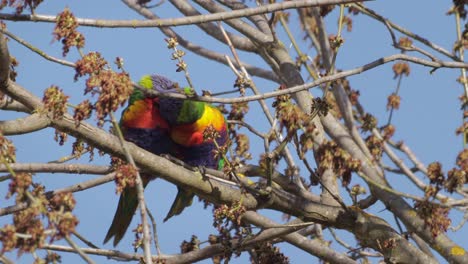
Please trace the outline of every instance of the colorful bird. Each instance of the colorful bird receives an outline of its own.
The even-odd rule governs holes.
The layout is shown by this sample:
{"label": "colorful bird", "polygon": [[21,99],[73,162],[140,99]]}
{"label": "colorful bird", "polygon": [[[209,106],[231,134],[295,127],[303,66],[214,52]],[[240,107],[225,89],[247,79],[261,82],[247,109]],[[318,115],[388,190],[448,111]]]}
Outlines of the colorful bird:
{"label": "colorful bird", "polygon": [[[168,121],[170,128],[170,137],[177,145],[176,152],[172,154],[190,166],[203,166],[209,168],[221,170],[223,166],[223,159],[215,152],[216,146],[212,140],[204,141],[204,131],[210,126],[216,130],[219,136],[216,140],[217,146],[224,146],[227,140],[227,128],[224,116],[218,109],[206,103],[189,100],[180,100],[169,98],[160,98],[160,107],[161,115]],[[164,221],[175,215],[179,215],[185,208],[191,205],[194,195],[193,193],[178,186],[178,193]]]}
{"label": "colorful bird", "polygon": [[[187,99],[183,100],[174,98],[162,97],[159,100],[159,108],[161,117],[165,119],[169,126],[170,137],[175,146],[171,154],[177,158],[192,166],[201,166],[214,169],[222,169],[223,161],[220,155],[215,154],[216,146],[212,140],[205,140],[203,135],[205,130],[209,127],[215,128],[219,136],[216,140],[217,146],[224,146],[228,137],[226,121],[219,109],[207,103]],[[178,186],[178,193],[164,221],[166,221],[171,217],[179,214],[187,207],[191,205],[194,195],[193,193]],[[177,92],[177,87],[166,91],[164,86],[157,85],[160,81],[160,76],[145,76],[146,82],[152,81],[154,89],[161,93],[170,92]]]}
{"label": "colorful bird", "polygon": [[[123,111],[120,126],[125,139],[155,154],[169,154],[173,147],[169,135],[169,128],[167,122],[160,116],[158,104],[158,98],[151,98],[145,95],[142,91],[135,89],[129,99],[127,108]],[[114,237],[113,245],[116,246],[123,237],[130,224],[134,214],[138,206],[137,192],[135,187],[126,187],[120,195],[118,206],[111,225],[104,240],[105,243]],[[153,177],[151,175],[141,174],[143,183],[145,187]],[[161,86],[173,87],[173,83],[164,78],[164,82],[160,83]],[[152,86],[147,83],[140,82],[141,86],[152,90]]]}
{"label": "colorful bird", "polygon": [[[215,153],[216,146],[213,140],[205,140],[203,135],[206,128],[210,127],[214,128],[219,136],[215,139],[218,146],[226,145],[228,135],[226,121],[219,109],[207,103],[190,100],[164,97],[149,98],[144,96],[143,92],[136,89],[129,101],[129,105],[123,113],[121,125],[126,140],[130,141],[143,148],[156,154],[169,154],[192,166],[201,166],[216,169],[222,169],[223,161],[221,157]],[[116,214],[104,242],[114,236],[114,246],[120,241],[129,225],[138,204],[135,188],[126,188],[120,198]],[[176,92],[180,91],[177,85],[163,76],[155,75],[147,75],[140,80],[139,84],[146,89],[153,89],[161,93]],[[178,193],[164,221],[175,215],[180,214],[186,207],[191,205],[194,195],[191,191],[178,187]],[[150,181],[151,177],[144,176],[143,180],[144,186]]]}

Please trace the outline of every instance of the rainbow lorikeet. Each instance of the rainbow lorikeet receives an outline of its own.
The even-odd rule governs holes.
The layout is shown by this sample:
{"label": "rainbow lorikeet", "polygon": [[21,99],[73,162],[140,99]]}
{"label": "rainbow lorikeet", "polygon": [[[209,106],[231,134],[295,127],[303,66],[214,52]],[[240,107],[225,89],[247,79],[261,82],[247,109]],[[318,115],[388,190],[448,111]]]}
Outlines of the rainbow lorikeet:
{"label": "rainbow lorikeet", "polygon": [[[122,116],[120,122],[120,127],[125,139],[155,154],[169,154],[173,147],[169,135],[169,128],[167,122],[160,117],[158,102],[158,98],[151,98],[145,95],[141,90],[135,89],[129,99],[127,108],[122,112]],[[104,244],[114,236],[114,246],[116,246],[123,237],[129,225],[138,206],[137,192],[135,187],[126,187],[120,195],[118,206],[111,225],[104,240]],[[144,187],[146,186],[153,177],[151,175],[141,174]],[[167,80],[166,82],[159,84],[172,87],[173,83]]]}
{"label": "rainbow lorikeet", "polygon": [[[155,98],[145,97],[143,93],[136,89],[129,100],[129,105],[123,112],[121,126],[126,140],[130,141],[143,148],[156,154],[169,154],[192,166],[202,166],[217,169],[221,169],[224,161],[214,152],[216,148],[214,142],[204,140],[203,134],[206,128],[211,126],[218,132],[219,136],[216,140],[218,146],[223,146],[227,140],[227,128],[225,118],[217,108],[207,103],[201,102],[163,97]],[[114,247],[119,242],[125,233],[137,208],[138,202],[135,188],[126,188],[121,195],[114,219],[104,241],[104,243],[114,236]],[[158,75],[147,75],[142,78],[139,83],[142,87],[164,93],[169,92],[179,92],[176,84],[166,78]],[[194,194],[188,190],[178,187],[178,193],[164,221],[175,215],[180,214],[184,208],[191,204]],[[144,186],[153,178],[142,174]]]}
{"label": "rainbow lorikeet", "polygon": [[[209,168],[221,170],[225,162],[220,156],[215,153],[216,146],[213,140],[204,141],[204,132],[206,128],[211,127],[215,129],[218,134],[216,140],[217,146],[224,146],[228,137],[226,121],[219,109],[207,103],[190,100],[183,100],[165,97],[159,99],[160,114],[168,123],[170,128],[169,132],[175,146],[174,150],[171,154],[177,158],[192,166],[203,166]],[[178,193],[164,221],[166,221],[172,216],[180,214],[186,206],[190,206],[194,196],[193,193],[178,186]],[[158,76],[149,76],[154,83]],[[158,88],[155,89],[161,92],[168,92]],[[176,92],[172,89],[171,92]]]}

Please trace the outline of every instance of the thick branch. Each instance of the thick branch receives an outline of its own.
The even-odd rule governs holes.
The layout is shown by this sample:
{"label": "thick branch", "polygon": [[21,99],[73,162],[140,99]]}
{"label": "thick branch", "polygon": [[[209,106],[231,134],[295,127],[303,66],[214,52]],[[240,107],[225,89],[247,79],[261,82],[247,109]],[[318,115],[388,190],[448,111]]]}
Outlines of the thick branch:
{"label": "thick branch", "polygon": [[15,119],[16,120],[2,121],[0,119],[0,131],[5,135],[16,135],[25,134],[44,129],[49,125],[49,120],[45,117],[40,114],[36,113],[35,114],[29,115],[27,117]]}
{"label": "thick branch", "polygon": [[[391,229],[387,224],[383,225],[384,221],[377,218],[373,220],[366,215],[358,216],[356,221],[349,219],[342,218],[343,222],[352,222],[356,225],[349,230],[354,233],[363,245],[367,245],[379,251],[389,258],[395,258],[391,261],[403,262],[432,263],[430,258],[418,249],[413,246]],[[303,82],[302,78],[299,72],[293,67],[293,63],[290,57],[281,46],[271,49],[270,53],[283,68],[278,74],[287,85],[289,87],[297,84]],[[311,95],[304,92],[295,94],[294,98],[305,113],[309,113],[311,108]],[[289,204],[289,208],[298,208],[303,212],[314,212],[304,207],[300,208],[300,204],[297,204],[293,199],[288,201],[288,197],[284,197],[274,202],[272,207],[285,201]],[[392,251],[390,252],[379,245],[380,241],[389,240],[396,242],[398,250]],[[343,132],[340,136],[347,140],[352,142],[353,147],[357,147],[347,132],[338,122],[333,119],[334,123],[331,124],[338,126]],[[372,68],[379,64],[383,63],[382,59],[361,67],[361,70]],[[363,158],[363,154],[358,147],[359,157],[368,168],[370,165],[367,159]],[[329,123],[326,129],[329,135],[332,129]],[[370,222],[364,223],[358,223],[363,220],[370,220]],[[342,138],[332,136],[333,139],[337,141]],[[376,233],[368,231],[372,230],[376,230],[379,229]],[[332,118],[330,113],[326,116]],[[322,222],[315,220],[310,220],[320,223]],[[288,214],[297,215],[292,212]],[[315,122],[321,126],[320,122]],[[340,228],[346,229],[344,226]],[[397,55],[394,58],[401,56]],[[323,117],[321,121],[323,124]],[[355,156],[350,152],[353,157]]]}
{"label": "thick branch", "polygon": [[0,109],[4,110],[20,112],[24,112],[29,113],[29,110],[23,105],[17,102],[6,96],[2,96],[4,97],[0,98]]}
{"label": "thick branch", "polygon": [[10,75],[10,57],[8,48],[4,34],[0,34],[0,86],[5,86],[7,83],[9,79]]}

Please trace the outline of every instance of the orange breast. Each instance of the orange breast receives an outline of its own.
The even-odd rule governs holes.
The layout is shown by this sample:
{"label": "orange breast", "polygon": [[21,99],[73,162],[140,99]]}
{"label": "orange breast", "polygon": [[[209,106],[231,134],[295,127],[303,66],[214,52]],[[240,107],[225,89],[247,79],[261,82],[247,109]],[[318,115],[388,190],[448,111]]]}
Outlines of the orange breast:
{"label": "orange breast", "polygon": [[226,130],[226,125],[224,117],[218,109],[209,105],[205,105],[205,110],[203,116],[194,123],[175,126],[172,127],[170,133],[171,137],[175,142],[179,144],[187,147],[197,145],[203,143],[203,135],[204,131],[207,127],[211,125],[218,131],[222,131]]}
{"label": "orange breast", "polygon": [[140,128],[155,128],[159,127],[168,129],[168,123],[160,117],[159,110],[157,107],[154,107],[153,100],[149,98],[137,101],[136,101],[124,111],[122,118],[122,123],[125,127]]}

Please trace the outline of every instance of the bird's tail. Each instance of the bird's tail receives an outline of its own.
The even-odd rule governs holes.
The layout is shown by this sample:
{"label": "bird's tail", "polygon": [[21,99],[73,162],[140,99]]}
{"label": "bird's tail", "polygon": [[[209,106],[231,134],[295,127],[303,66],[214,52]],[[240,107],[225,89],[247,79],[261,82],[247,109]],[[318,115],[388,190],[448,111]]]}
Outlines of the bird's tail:
{"label": "bird's tail", "polygon": [[193,192],[185,190],[180,187],[176,187],[178,188],[178,192],[176,197],[166,217],[165,216],[164,222],[165,222],[170,218],[173,216],[178,215],[187,207],[191,205],[195,194]]}
{"label": "bird's tail", "polygon": [[[128,187],[123,190],[120,196],[118,206],[116,211],[111,225],[108,231],[104,240],[104,243],[107,243],[113,236],[114,238],[113,245],[114,247],[118,244],[125,234],[132,220],[134,214],[138,206],[138,202],[137,191],[136,187]],[[143,185],[145,188],[148,183],[150,177],[144,177],[142,174]]]}

